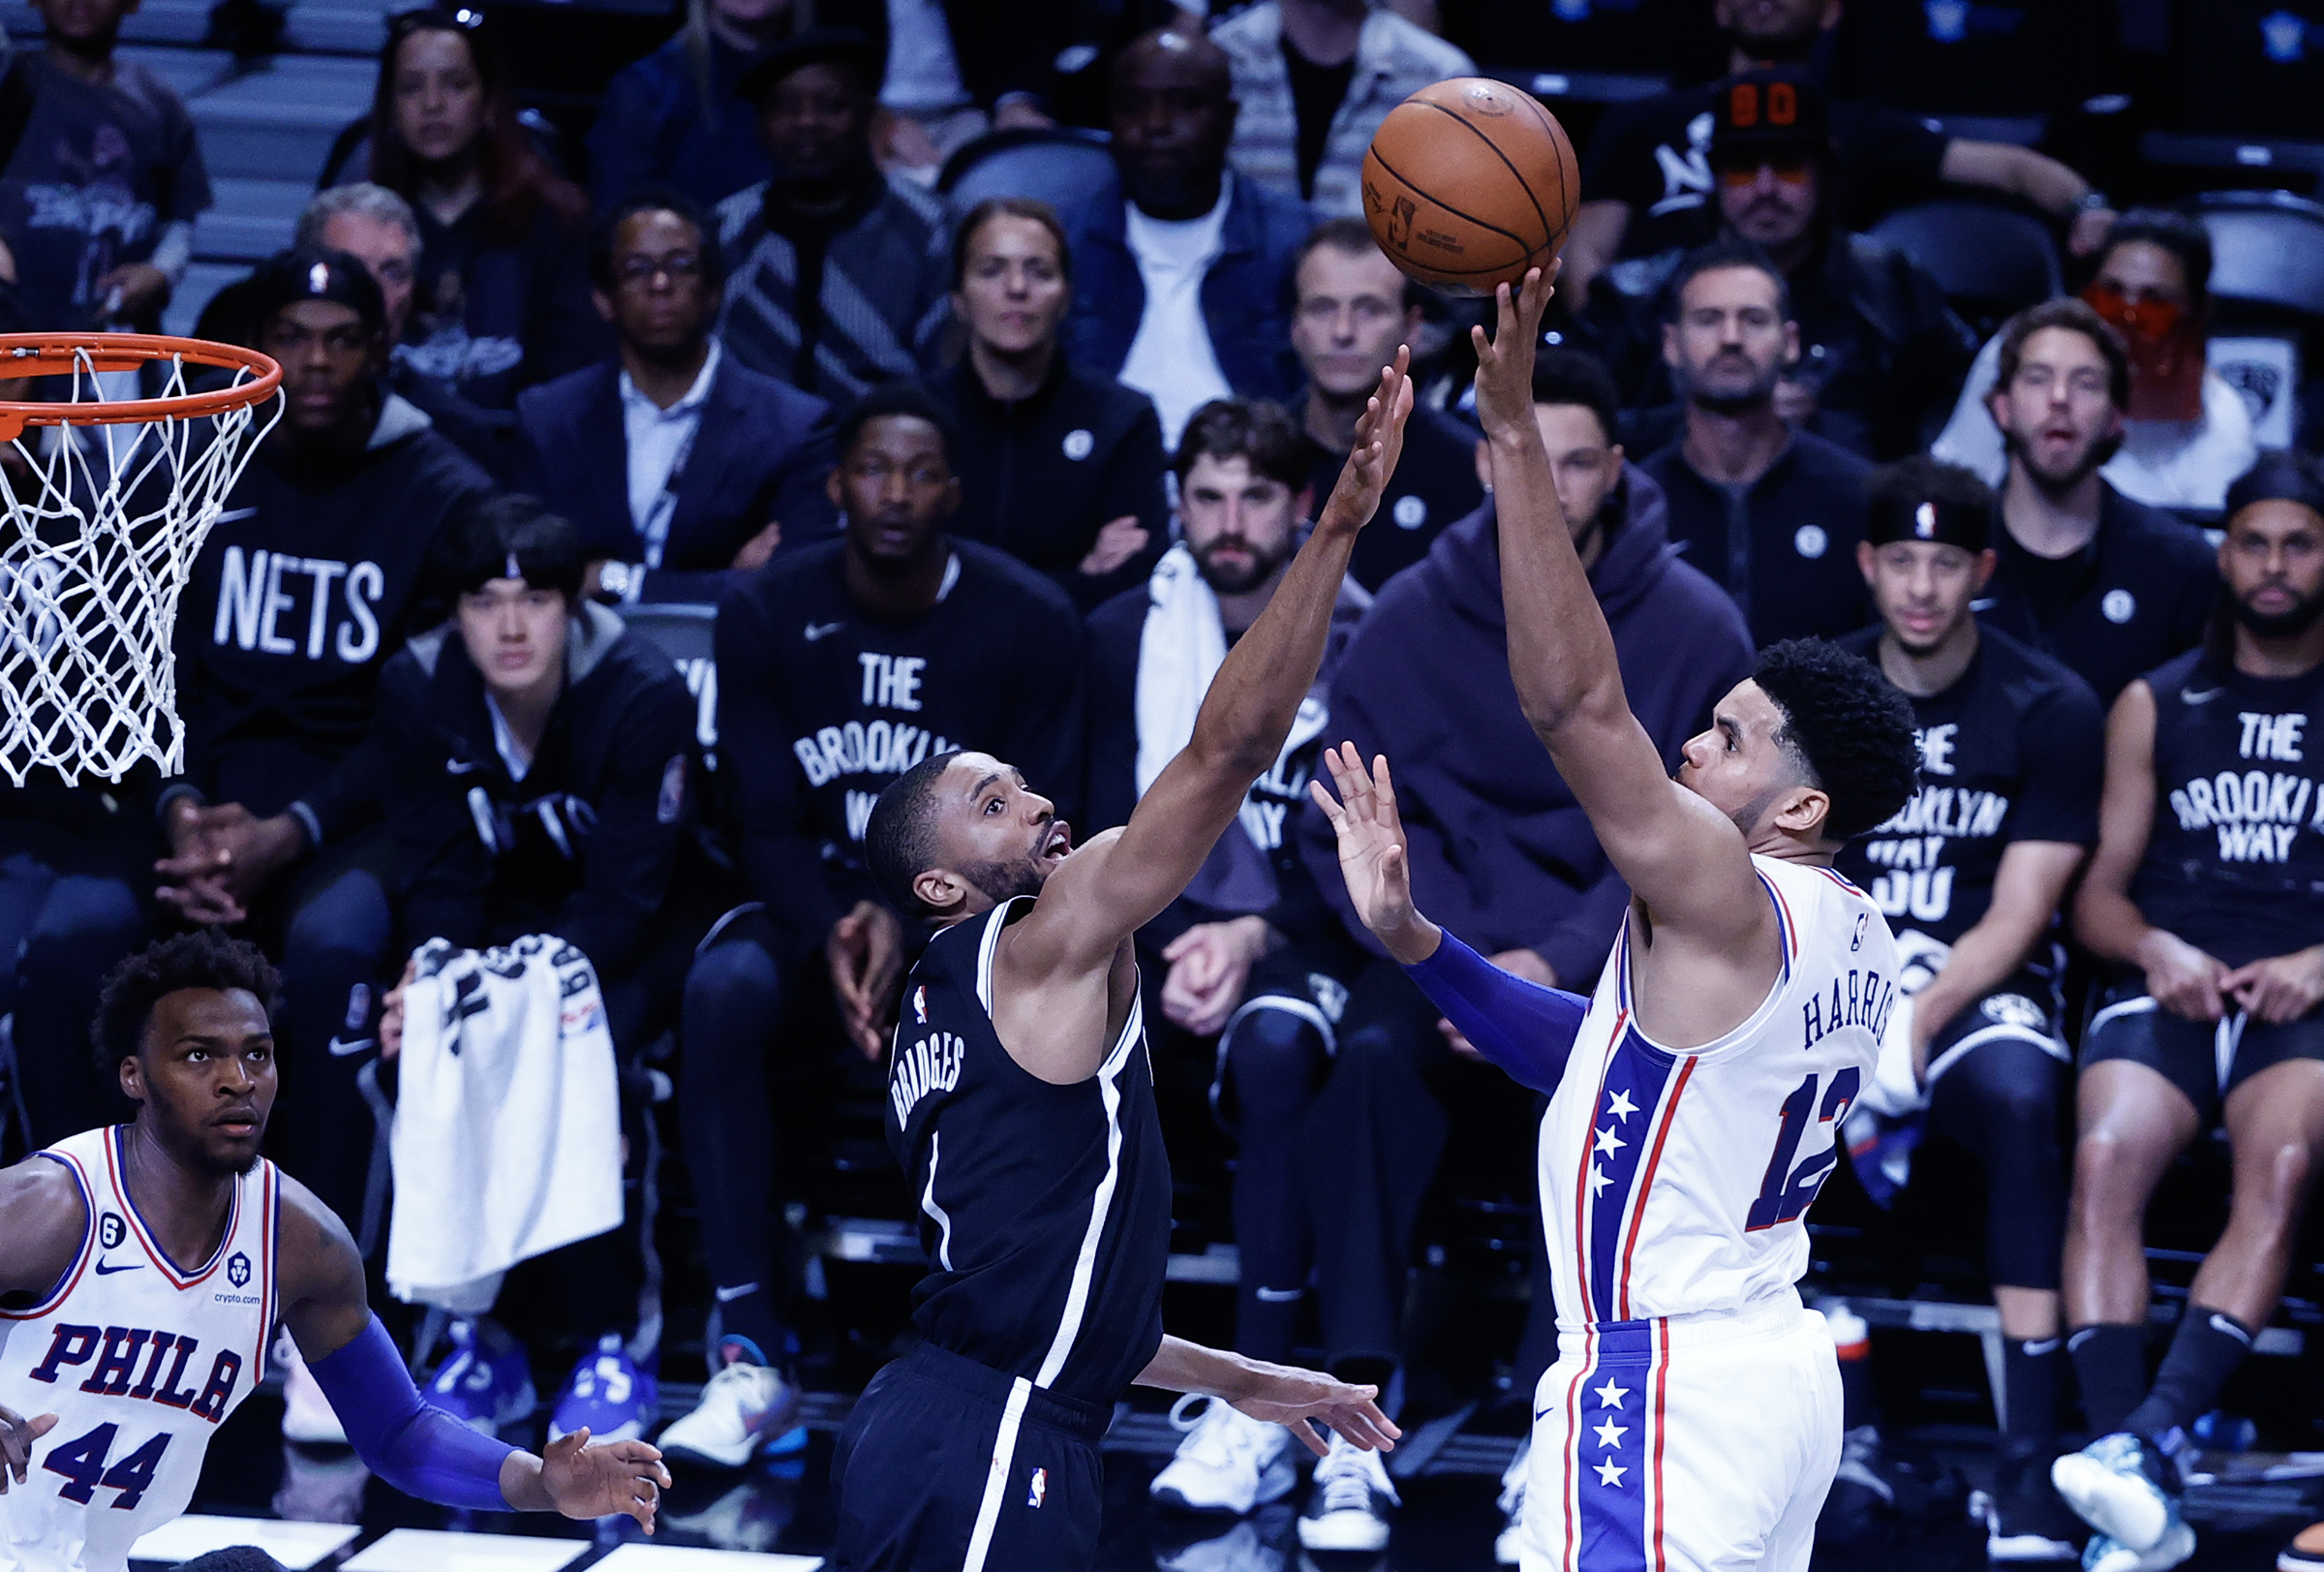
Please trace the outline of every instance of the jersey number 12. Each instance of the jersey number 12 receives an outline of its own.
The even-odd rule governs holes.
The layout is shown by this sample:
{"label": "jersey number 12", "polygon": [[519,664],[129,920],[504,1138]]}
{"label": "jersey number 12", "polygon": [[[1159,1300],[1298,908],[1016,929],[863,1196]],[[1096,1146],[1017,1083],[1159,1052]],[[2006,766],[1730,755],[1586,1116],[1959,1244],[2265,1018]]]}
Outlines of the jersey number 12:
{"label": "jersey number 12", "polygon": [[[1836,1164],[1842,1148],[1838,1125],[1860,1092],[1861,1070],[1852,1064],[1838,1071],[1818,1107],[1819,1077],[1811,1073],[1785,1101],[1780,1111],[1781,1126],[1760,1191],[1747,1216],[1747,1231],[1758,1231],[1799,1218],[1806,1212]],[[1793,1165],[1813,1112],[1816,1125],[1834,1125],[1832,1145]]]}

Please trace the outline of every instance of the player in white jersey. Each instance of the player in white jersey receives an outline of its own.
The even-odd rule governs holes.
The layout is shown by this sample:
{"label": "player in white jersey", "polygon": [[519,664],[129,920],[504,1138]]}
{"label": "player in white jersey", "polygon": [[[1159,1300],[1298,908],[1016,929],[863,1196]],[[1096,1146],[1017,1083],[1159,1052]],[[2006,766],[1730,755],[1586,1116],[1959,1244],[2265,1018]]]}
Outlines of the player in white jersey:
{"label": "player in white jersey", "polygon": [[125,962],[107,985],[97,1023],[99,1051],[139,1111],[132,1124],[72,1136],[0,1175],[0,1572],[121,1572],[137,1538],[184,1510],[212,1433],[260,1382],[273,1331],[287,1325],[367,1465],[397,1488],[448,1505],[490,1510],[556,1510],[578,1520],[627,1512],[651,1531],[665,1473],[657,1450],[639,1441],[591,1444],[584,1430],[535,1456],[472,1431],[420,1400],[397,1351],[366,1305],[363,1265],[344,1225],[304,1187],[259,1156],[277,1084],[268,1011],[280,980],[257,948],[205,930],[162,942]]}
{"label": "player in white jersey", "polygon": [[1540,1383],[1518,1550],[1534,1572],[1802,1572],[1842,1447],[1841,1385],[1830,1337],[1794,1289],[1810,1251],[1802,1217],[1840,1157],[1839,1124],[1874,1065],[1881,1030],[1896,1000],[1894,943],[1877,906],[1829,868],[1838,845],[1886,819],[1913,789],[1916,756],[1910,705],[1865,663],[1819,640],[1778,645],[1714,709],[1711,727],[1687,743],[1674,779],[1628,707],[1610,635],[1574,549],[1530,403],[1531,363],[1548,283],[1535,272],[1515,299],[1504,286],[1493,341],[1477,332],[1479,407],[1492,460],[1513,676],[1524,710],[1634,896],[1611,960],[1589,1005],[1500,972],[1413,909],[1402,833],[1384,759],[1367,772],[1350,747],[1330,762],[1339,799],[1316,790],[1339,836],[1343,872],[1365,923],[1471,1041],[1526,1082],[1552,1092],[1540,1141],[1542,1201],[1561,1326],[1560,1358]]}

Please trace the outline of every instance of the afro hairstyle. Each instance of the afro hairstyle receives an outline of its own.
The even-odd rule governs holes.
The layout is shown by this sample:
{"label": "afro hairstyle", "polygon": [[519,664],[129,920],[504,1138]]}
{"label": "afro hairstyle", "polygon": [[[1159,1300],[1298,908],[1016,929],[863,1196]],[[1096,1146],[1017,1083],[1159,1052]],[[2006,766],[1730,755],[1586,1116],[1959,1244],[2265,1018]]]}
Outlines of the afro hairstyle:
{"label": "afro hairstyle", "polygon": [[92,1042],[99,1070],[108,1081],[117,1078],[120,1062],[140,1052],[153,1008],[167,995],[186,990],[247,991],[255,996],[271,1020],[279,1006],[281,976],[257,945],[203,927],[155,943],[124,960],[106,980],[92,1026]]}
{"label": "afro hairstyle", "polygon": [[1820,638],[1781,641],[1762,652],[1754,678],[1786,717],[1778,741],[1803,764],[1808,779],[1831,799],[1822,830],[1826,841],[1840,844],[1875,828],[1904,807],[1916,788],[1918,758],[1914,713],[1909,700],[1872,663]]}

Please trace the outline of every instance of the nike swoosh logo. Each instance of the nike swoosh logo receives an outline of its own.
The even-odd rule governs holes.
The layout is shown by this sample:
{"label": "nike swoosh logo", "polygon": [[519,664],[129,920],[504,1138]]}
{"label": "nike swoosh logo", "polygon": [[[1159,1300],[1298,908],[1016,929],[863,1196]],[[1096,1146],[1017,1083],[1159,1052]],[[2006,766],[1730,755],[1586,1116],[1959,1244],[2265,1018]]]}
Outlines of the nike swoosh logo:
{"label": "nike swoosh logo", "polygon": [[1304,1298],[1304,1288],[1283,1290],[1261,1287],[1254,1290],[1256,1296],[1262,1303],[1289,1303],[1296,1302]]}
{"label": "nike swoosh logo", "polygon": [[1534,1420],[1537,1424],[1553,1412],[1554,1407],[1540,1409],[1534,1413]]}
{"label": "nike swoosh logo", "polygon": [[804,631],[804,636],[809,642],[818,641],[829,634],[839,632],[843,626],[843,622],[834,622],[827,624],[809,624]]}
{"label": "nike swoosh logo", "polygon": [[125,1271],[141,1269],[144,1263],[134,1262],[116,1265],[99,1262],[95,1269],[98,1275],[110,1275]]}
{"label": "nike swoosh logo", "polygon": [[2223,688],[2215,688],[2199,693],[2183,687],[2181,694],[2182,701],[2189,705],[2200,705],[2209,703],[2223,693]]}
{"label": "nike swoosh logo", "polygon": [[728,1287],[723,1286],[713,1289],[716,1299],[721,1304],[733,1302],[759,1291],[760,1285],[754,1282]]}
{"label": "nike swoosh logo", "polygon": [[369,1037],[346,1042],[334,1033],[327,1045],[328,1052],[334,1057],[347,1057],[372,1050],[376,1045],[376,1039]]}
{"label": "nike swoosh logo", "polygon": [[2251,1339],[2246,1331],[2220,1314],[2213,1313],[2209,1318],[2209,1324],[2212,1329],[2232,1338],[2248,1346],[2251,1344]]}
{"label": "nike swoosh logo", "polygon": [[473,760],[447,759],[445,766],[447,773],[457,775],[472,773],[480,767],[479,762]]}

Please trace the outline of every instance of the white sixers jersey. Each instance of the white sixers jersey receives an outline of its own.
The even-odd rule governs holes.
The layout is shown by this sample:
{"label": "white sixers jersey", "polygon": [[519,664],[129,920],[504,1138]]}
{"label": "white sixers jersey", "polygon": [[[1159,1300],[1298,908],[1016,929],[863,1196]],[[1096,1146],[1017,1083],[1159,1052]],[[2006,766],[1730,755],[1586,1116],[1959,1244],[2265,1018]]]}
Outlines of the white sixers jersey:
{"label": "white sixers jersey", "polygon": [[1842,1156],[1840,1124],[1874,1066],[1881,1030],[1896,1001],[1894,940],[1871,898],[1831,870],[1755,855],[1752,860],[1780,922],[1784,956],[1781,977],[1750,1019],[1712,1044],[1688,1052],[1665,1051],[1639,1031],[1632,1002],[1627,920],[1544,1119],[1540,1146],[1541,1188],[1560,1325],[1571,1327],[1743,1309],[1790,1292],[1810,1257],[1803,1215]]}
{"label": "white sixers jersey", "polygon": [[276,1305],[277,1171],[263,1159],[236,1181],[224,1239],[208,1261],[183,1271],[161,1250],[127,1196],[118,1126],[73,1136],[41,1154],[73,1171],[88,1210],[88,1228],[73,1264],[46,1301],[26,1310],[0,1310],[0,1403],[27,1417],[53,1412],[60,1421],[35,1447],[29,1481],[0,1495],[0,1569],[14,1572],[120,1572],[137,1538],[181,1514],[197,1483],[209,1437],[260,1381]]}

